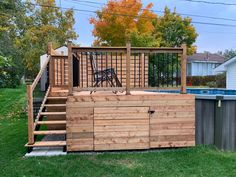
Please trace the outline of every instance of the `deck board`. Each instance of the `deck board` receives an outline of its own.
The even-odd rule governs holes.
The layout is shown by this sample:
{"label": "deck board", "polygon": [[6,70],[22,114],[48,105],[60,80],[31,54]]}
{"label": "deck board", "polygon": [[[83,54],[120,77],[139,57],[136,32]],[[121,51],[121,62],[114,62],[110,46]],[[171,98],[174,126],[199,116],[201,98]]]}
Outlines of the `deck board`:
{"label": "deck board", "polygon": [[43,147],[58,146],[66,146],[66,141],[41,141],[39,142],[35,142],[35,143],[31,145],[27,144],[24,146],[29,147]]}

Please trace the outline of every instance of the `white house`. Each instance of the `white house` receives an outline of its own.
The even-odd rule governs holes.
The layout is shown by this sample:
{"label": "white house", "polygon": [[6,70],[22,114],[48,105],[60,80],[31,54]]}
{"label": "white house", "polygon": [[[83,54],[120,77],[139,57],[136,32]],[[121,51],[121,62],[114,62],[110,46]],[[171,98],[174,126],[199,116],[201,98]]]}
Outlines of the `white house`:
{"label": "white house", "polygon": [[[54,50],[59,54],[64,55],[68,55],[68,48],[65,46],[61,46],[63,47],[60,47]],[[44,72],[41,78],[40,87],[41,85],[41,90],[44,91],[45,91],[45,86],[47,78],[46,76],[46,72]],[[44,62],[45,64],[45,62],[47,58],[47,54],[43,54],[45,55],[41,55],[40,58],[40,66],[42,69]]]}
{"label": "white house", "polygon": [[231,89],[236,90],[236,57],[235,57],[231,59],[218,66],[218,67],[214,69],[214,72],[219,73],[227,72],[226,73],[226,87],[227,89]]}
{"label": "white house", "polygon": [[207,76],[216,75],[216,73],[214,71],[215,68],[224,62],[225,58],[223,56],[216,54],[212,54],[208,52],[204,52],[206,53],[197,53],[187,57],[187,76]]}

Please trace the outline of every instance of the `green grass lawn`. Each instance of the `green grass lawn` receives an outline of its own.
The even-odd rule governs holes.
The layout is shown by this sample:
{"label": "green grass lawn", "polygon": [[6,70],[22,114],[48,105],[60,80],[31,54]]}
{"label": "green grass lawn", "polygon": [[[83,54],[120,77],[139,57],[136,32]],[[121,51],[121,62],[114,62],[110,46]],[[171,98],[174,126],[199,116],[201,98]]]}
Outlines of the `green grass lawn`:
{"label": "green grass lawn", "polygon": [[66,156],[48,157],[37,157],[25,158],[24,155],[26,152],[24,145],[27,141],[27,123],[26,114],[24,113],[25,101],[25,89],[24,87],[16,89],[0,89],[0,176],[4,177],[9,176],[38,176],[42,177],[51,176],[63,177],[70,176],[78,177],[76,176],[119,176],[124,177],[128,176],[132,177],[161,176],[172,176],[170,177],[184,176],[188,177],[195,176],[195,177],[206,176],[217,177],[236,176],[236,153],[220,151],[212,147],[201,147],[164,150],[139,153],[130,153],[125,152],[121,153],[114,153],[92,154],[88,155],[82,154],[71,154]]}

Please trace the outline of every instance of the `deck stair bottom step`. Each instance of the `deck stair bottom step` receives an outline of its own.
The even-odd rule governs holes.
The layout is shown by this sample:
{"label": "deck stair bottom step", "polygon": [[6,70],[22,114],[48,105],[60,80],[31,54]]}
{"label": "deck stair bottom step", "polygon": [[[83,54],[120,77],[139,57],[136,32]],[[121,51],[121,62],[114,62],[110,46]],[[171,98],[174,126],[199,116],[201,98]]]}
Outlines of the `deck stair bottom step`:
{"label": "deck stair bottom step", "polygon": [[29,147],[44,147],[59,146],[66,146],[66,141],[41,141],[39,142],[35,142],[35,143],[31,145],[27,144],[24,146]]}
{"label": "deck stair bottom step", "polygon": [[42,112],[40,115],[44,116],[51,115],[66,115],[66,112]]}
{"label": "deck stair bottom step", "polygon": [[47,99],[52,100],[64,100],[68,98],[66,97],[47,97]]}
{"label": "deck stair bottom step", "polygon": [[66,107],[66,104],[46,104],[43,106],[48,107]]}
{"label": "deck stair bottom step", "polygon": [[66,134],[66,130],[47,130],[43,131],[34,131],[34,135],[53,135]]}
{"label": "deck stair bottom step", "polygon": [[40,125],[53,125],[66,124],[66,121],[64,120],[60,120],[56,121],[38,121],[37,124]]}

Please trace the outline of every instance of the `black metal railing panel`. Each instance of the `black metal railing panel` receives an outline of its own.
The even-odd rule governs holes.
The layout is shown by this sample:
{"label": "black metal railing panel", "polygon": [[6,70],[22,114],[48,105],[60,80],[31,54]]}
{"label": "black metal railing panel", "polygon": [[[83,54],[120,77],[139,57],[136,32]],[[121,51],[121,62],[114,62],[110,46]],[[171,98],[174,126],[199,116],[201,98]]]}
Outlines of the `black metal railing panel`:
{"label": "black metal railing panel", "polygon": [[152,87],[176,87],[180,86],[181,74],[180,72],[181,64],[178,54],[170,53],[156,53],[154,54],[149,54],[149,58],[148,75],[148,85]]}
{"label": "black metal railing panel", "polygon": [[125,60],[124,53],[120,52],[109,52],[103,51],[101,52],[77,52],[76,55],[76,60],[78,60],[79,66],[78,70],[74,71],[72,72],[78,72],[77,74],[79,77],[78,86],[82,88],[93,87],[123,87],[125,84],[126,75],[125,68]]}

